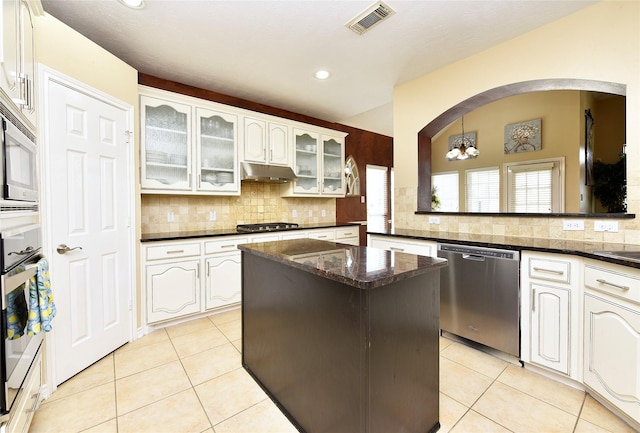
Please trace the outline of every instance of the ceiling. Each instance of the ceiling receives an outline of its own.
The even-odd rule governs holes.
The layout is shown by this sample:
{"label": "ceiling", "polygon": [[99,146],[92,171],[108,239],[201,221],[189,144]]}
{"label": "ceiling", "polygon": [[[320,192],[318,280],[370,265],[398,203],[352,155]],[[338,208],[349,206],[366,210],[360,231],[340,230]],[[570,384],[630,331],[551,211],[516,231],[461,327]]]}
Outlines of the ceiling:
{"label": "ceiling", "polygon": [[[137,10],[126,8],[116,0],[42,0],[44,10],[84,35],[143,73],[272,106],[332,122],[336,122],[386,135],[393,136],[392,96],[394,87],[563,17],[596,2],[576,0],[521,1],[507,0],[385,0],[396,13],[360,36],[344,25],[372,5],[372,0],[146,0],[145,8]],[[332,75],[329,80],[319,81],[312,75],[319,68],[328,69]]]}

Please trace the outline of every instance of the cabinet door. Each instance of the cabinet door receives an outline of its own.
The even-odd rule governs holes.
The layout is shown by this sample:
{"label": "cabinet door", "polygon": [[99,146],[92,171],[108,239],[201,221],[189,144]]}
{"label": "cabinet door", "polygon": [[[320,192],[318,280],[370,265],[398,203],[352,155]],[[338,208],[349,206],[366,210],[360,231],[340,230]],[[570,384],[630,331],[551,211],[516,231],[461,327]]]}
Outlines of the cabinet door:
{"label": "cabinet door", "polygon": [[319,134],[298,129],[294,129],[295,157],[296,172],[297,178],[293,183],[293,187],[294,193],[309,194],[317,194],[320,192],[319,185],[319,167],[318,150],[320,142]]}
{"label": "cabinet door", "polygon": [[323,149],[322,156],[322,194],[327,195],[344,196],[345,192],[344,159],[344,147],[343,140],[339,138],[326,136],[322,136]]}
{"label": "cabinet door", "polygon": [[631,304],[626,305],[597,297],[587,293],[584,297],[585,318],[584,327],[585,336],[584,347],[584,383],[606,398],[611,403],[622,410],[636,421],[640,422],[640,346],[640,315],[636,306],[630,308]]}
{"label": "cabinet door", "polygon": [[2,50],[0,60],[0,86],[4,92],[13,100],[20,98],[20,91],[18,83],[19,65],[19,52],[20,48],[19,41],[19,10],[20,4],[18,0],[3,0],[2,5]]}
{"label": "cabinet door", "polygon": [[232,114],[200,108],[196,108],[197,164],[198,174],[197,189],[201,191],[208,191],[231,192],[239,193],[240,188],[239,184],[237,150],[237,116]]}
{"label": "cabinet door", "polygon": [[274,165],[288,166],[290,163],[290,152],[289,133],[289,129],[286,125],[274,123],[269,123],[268,126],[269,133],[268,148],[268,163]]}
{"label": "cabinet door", "polygon": [[201,297],[199,270],[200,272],[200,260],[195,260],[146,266],[146,275],[147,319],[148,323],[175,318],[199,312],[201,308],[200,295]]}
{"label": "cabinet door", "polygon": [[244,160],[260,163],[267,163],[267,121],[246,117],[244,119]]}
{"label": "cabinet door", "polygon": [[22,111],[34,126],[36,125],[35,90],[36,68],[34,42],[34,33],[31,12],[26,1],[22,0],[20,3],[20,12],[21,48],[20,52],[21,56],[20,68],[21,72],[20,82],[22,87],[22,102],[21,107]]}
{"label": "cabinet door", "polygon": [[569,350],[570,346],[569,325],[569,309],[570,292],[569,288],[559,288],[536,284],[531,284],[532,303],[531,308],[531,361],[569,375]]}
{"label": "cabinet door", "polygon": [[188,191],[192,190],[191,155],[191,106],[145,96],[141,96],[140,103],[142,124],[141,133],[141,156],[142,162],[141,185],[143,189],[168,190],[179,190]]}
{"label": "cabinet door", "polygon": [[241,298],[241,253],[238,251],[233,253],[221,255],[206,259],[206,295],[205,308],[210,309],[240,302]]}

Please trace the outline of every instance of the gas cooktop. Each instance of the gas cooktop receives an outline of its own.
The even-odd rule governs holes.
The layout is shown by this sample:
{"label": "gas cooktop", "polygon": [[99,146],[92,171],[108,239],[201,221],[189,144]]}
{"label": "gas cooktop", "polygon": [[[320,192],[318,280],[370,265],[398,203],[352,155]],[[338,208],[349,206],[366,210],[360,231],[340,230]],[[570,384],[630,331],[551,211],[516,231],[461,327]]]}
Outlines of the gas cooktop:
{"label": "gas cooktop", "polygon": [[235,226],[238,232],[247,232],[251,233],[255,232],[274,231],[284,230],[298,227],[298,224],[294,223],[278,222],[272,223],[245,224]]}

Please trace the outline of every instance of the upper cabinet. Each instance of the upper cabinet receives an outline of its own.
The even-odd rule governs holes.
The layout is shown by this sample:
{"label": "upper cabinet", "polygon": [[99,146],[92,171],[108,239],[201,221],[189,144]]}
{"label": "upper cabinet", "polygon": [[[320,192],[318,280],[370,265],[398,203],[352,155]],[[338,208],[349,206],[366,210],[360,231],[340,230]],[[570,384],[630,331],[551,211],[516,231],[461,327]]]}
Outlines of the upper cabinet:
{"label": "upper cabinet", "polygon": [[330,131],[294,128],[293,132],[294,142],[294,152],[296,180],[285,186],[284,195],[291,196],[330,196],[341,197],[345,195],[344,158],[344,142],[346,135],[335,131]]}
{"label": "upper cabinet", "polygon": [[35,130],[36,125],[35,90],[36,65],[35,60],[34,37],[32,14],[28,4],[25,0],[2,0],[1,18],[2,24],[1,30],[0,75],[0,88],[2,92],[2,100],[12,107],[17,115],[25,122],[30,129]]}
{"label": "upper cabinet", "polygon": [[171,94],[159,97],[142,94],[140,99],[141,119],[141,188],[143,193],[169,193],[238,195],[240,190],[237,149],[238,137],[238,118],[236,114],[217,109],[217,105],[205,106],[192,105],[189,100],[170,100]]}
{"label": "upper cabinet", "polygon": [[283,123],[252,117],[244,116],[244,161],[265,164],[283,166],[291,166],[291,156],[290,127]]}
{"label": "upper cabinet", "polygon": [[285,183],[281,195],[308,197],[341,197],[345,196],[344,155],[346,133],[281,118],[140,85],[141,141],[141,192],[147,194],[239,195],[241,188],[240,162],[291,167],[299,177],[294,181]]}

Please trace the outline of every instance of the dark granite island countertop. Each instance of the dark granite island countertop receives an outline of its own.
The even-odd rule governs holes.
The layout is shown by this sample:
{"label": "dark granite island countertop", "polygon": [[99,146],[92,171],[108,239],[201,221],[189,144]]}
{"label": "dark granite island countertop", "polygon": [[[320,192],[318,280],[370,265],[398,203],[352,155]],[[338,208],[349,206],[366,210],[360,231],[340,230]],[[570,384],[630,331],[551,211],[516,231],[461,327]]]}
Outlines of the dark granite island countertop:
{"label": "dark granite island countertop", "polygon": [[440,269],[447,265],[446,260],[323,241],[303,239],[242,245],[242,357],[243,365],[299,430],[311,433],[328,432],[381,433],[395,431],[427,433],[439,430],[439,371],[438,364],[439,328],[439,287]]}

